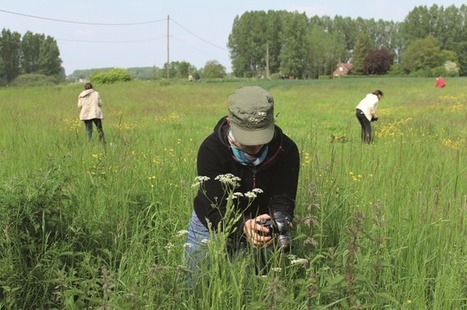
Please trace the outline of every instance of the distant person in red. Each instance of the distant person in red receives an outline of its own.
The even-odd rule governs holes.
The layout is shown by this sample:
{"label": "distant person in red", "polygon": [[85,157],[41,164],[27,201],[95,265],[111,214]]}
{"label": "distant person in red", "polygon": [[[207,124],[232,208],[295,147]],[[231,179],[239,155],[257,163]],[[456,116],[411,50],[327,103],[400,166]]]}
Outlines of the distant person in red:
{"label": "distant person in red", "polygon": [[444,88],[446,86],[446,82],[444,78],[440,76],[440,78],[439,76],[436,80],[436,87],[439,88]]}

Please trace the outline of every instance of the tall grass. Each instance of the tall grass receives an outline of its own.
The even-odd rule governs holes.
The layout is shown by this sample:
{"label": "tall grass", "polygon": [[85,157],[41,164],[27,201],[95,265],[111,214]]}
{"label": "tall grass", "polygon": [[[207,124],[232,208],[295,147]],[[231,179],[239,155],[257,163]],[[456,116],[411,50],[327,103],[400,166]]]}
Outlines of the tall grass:
{"label": "tall grass", "polygon": [[[466,213],[467,209],[467,86],[465,79],[451,79],[445,89],[435,89],[432,79],[392,78],[317,81],[261,81],[210,83],[167,83],[137,82],[109,85],[95,85],[104,102],[106,145],[87,141],[83,124],[77,118],[77,96],[83,85],[36,88],[0,88],[0,119],[3,133],[0,137],[0,200],[2,233],[0,239],[0,309],[79,309],[83,308],[122,309],[156,308],[163,309],[364,309],[461,309],[467,307]],[[292,251],[290,256],[272,255],[270,272],[260,277],[254,270],[256,252],[251,251],[233,260],[223,254],[223,238],[209,244],[210,264],[204,267],[194,286],[182,261],[185,232],[191,212],[197,148],[219,118],[226,114],[227,96],[237,88],[247,84],[260,85],[270,90],[276,101],[277,124],[298,143],[301,154],[301,166]],[[375,89],[382,89],[385,94],[379,109],[380,120],[374,124],[375,143],[367,146],[359,141],[359,126],[353,110],[361,97]]]}

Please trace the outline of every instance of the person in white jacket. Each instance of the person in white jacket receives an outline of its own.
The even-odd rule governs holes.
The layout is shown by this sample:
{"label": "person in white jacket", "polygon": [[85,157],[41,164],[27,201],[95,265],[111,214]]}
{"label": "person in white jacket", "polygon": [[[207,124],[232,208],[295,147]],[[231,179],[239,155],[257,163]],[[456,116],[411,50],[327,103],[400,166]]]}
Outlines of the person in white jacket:
{"label": "person in white jacket", "polygon": [[383,98],[383,93],[381,90],[377,90],[372,93],[366,95],[365,99],[362,99],[356,107],[356,116],[361,126],[361,138],[362,142],[369,143],[373,141],[371,122],[378,120],[378,115],[376,114],[377,108],[379,101]]}
{"label": "person in white jacket", "polygon": [[93,126],[93,122],[96,126],[97,130],[99,134],[99,141],[105,143],[104,132],[103,133],[102,121],[104,117],[101,107],[102,105],[102,101],[98,92],[94,90],[91,83],[86,83],[84,86],[85,90],[80,93],[78,97],[78,107],[80,110],[80,120],[84,121],[85,126],[87,134],[88,139],[90,142],[92,138]]}

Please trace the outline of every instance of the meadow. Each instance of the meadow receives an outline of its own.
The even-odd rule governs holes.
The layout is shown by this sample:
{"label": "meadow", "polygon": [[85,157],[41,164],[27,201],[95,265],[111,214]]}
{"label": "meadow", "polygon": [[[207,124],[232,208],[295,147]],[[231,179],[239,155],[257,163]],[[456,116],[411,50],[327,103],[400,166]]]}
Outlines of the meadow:
{"label": "meadow", "polygon": [[[467,309],[467,78],[448,79],[446,89],[436,89],[434,79],[410,78],[354,78],[347,79],[299,81],[150,82],[137,81],[107,85],[93,85],[103,98],[105,144],[87,140],[83,123],[78,120],[77,97],[84,85],[78,84],[38,88],[0,88],[0,213],[0,309]],[[297,143],[302,157],[291,253],[273,255],[269,274],[259,276],[252,270],[254,252],[231,261],[224,253],[222,237],[210,244],[211,263],[202,270],[202,276],[193,283],[182,259],[187,226],[192,209],[197,148],[219,119],[226,114],[228,95],[242,85],[259,85],[269,90],[275,98],[276,123]],[[360,143],[360,128],[355,116],[355,106],[365,94],[381,88],[385,95],[378,109],[379,121],[373,124],[376,140],[370,145]]]}

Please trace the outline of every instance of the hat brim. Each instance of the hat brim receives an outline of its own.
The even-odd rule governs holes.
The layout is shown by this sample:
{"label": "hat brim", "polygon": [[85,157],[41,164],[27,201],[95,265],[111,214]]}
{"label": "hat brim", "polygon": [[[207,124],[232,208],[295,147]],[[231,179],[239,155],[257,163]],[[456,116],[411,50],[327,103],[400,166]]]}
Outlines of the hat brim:
{"label": "hat brim", "polygon": [[267,144],[273,139],[275,131],[275,126],[273,121],[268,127],[259,129],[252,129],[248,130],[243,128],[241,128],[230,122],[231,131],[232,129],[232,134],[235,139],[235,141],[243,145],[247,146],[258,145],[262,145]]}

